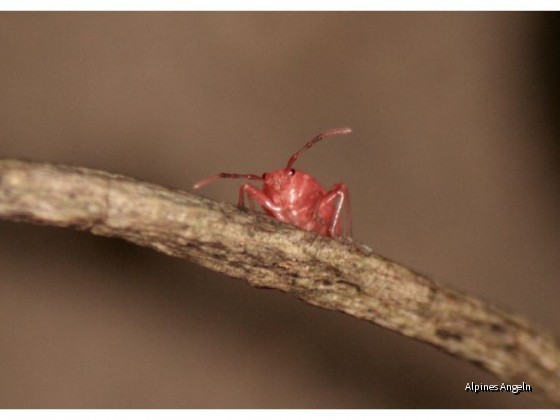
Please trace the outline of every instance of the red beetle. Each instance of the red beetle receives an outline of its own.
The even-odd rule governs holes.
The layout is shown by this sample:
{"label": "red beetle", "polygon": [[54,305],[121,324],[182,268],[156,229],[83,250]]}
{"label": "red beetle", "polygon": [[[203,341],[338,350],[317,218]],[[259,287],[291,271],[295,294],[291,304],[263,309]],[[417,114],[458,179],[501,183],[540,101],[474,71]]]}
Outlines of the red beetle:
{"label": "red beetle", "polygon": [[308,231],[312,231],[324,236],[343,237],[343,225],[341,214],[344,207],[346,217],[345,232],[344,237],[351,239],[351,221],[349,191],[345,184],[341,183],[336,184],[328,191],[324,188],[308,173],[301,171],[296,171],[293,167],[294,163],[302,153],[324,138],[331,136],[351,133],[351,128],[335,128],[319,134],[291,156],[285,168],[265,173],[261,176],[250,174],[242,174],[220,173],[213,175],[194,184],[193,188],[198,189],[221,178],[243,178],[263,181],[262,191],[250,184],[242,185],[239,192],[238,207],[245,208],[245,195],[247,195],[251,207],[254,211],[253,200],[258,202],[267,214],[281,221],[292,224]]}

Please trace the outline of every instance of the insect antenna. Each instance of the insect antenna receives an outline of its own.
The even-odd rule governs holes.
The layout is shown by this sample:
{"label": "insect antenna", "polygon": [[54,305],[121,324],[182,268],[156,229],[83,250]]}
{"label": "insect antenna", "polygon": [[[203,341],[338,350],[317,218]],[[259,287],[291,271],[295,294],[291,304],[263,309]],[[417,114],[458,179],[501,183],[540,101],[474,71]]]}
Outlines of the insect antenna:
{"label": "insect antenna", "polygon": [[330,136],[339,135],[350,134],[353,130],[350,128],[334,128],[336,129],[331,129],[323,132],[319,134],[305,145],[299,150],[291,156],[285,169],[291,169],[295,162],[302,153],[312,147],[316,143],[325,138]]}
{"label": "insect antenna", "polygon": [[214,182],[221,178],[245,178],[251,180],[263,180],[262,176],[251,174],[238,174],[222,173],[218,173],[203,179],[199,181],[193,185],[193,189],[198,189],[206,185]]}

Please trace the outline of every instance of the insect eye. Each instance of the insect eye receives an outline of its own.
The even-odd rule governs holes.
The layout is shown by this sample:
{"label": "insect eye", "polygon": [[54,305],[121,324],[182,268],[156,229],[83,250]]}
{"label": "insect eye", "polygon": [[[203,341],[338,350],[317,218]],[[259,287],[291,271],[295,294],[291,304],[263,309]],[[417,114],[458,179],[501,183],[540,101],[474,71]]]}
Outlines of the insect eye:
{"label": "insect eye", "polygon": [[295,174],[295,169],[291,168],[293,169],[290,169],[289,175],[292,176]]}
{"label": "insect eye", "polygon": [[262,179],[265,179],[267,175],[267,173],[263,173],[262,175]]}

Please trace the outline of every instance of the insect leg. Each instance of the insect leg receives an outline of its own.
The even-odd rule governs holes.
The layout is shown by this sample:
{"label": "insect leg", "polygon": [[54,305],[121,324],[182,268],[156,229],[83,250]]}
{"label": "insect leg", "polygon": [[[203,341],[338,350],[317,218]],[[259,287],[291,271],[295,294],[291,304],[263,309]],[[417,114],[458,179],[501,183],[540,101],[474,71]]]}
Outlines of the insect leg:
{"label": "insect leg", "polygon": [[342,236],[343,231],[340,220],[341,214],[344,208],[345,214],[345,223],[346,237],[351,240],[352,236],[351,221],[351,212],[349,191],[345,184],[339,183],[334,186],[320,201],[318,208],[318,217],[328,223],[328,234],[332,237]]}
{"label": "insect leg", "polygon": [[273,203],[273,201],[265,194],[260,190],[252,185],[248,184],[245,184],[240,187],[239,196],[238,207],[243,208],[245,207],[245,194],[249,201],[252,210],[254,211],[254,205],[253,200],[257,202],[266,210],[272,214],[281,214],[281,208]]}

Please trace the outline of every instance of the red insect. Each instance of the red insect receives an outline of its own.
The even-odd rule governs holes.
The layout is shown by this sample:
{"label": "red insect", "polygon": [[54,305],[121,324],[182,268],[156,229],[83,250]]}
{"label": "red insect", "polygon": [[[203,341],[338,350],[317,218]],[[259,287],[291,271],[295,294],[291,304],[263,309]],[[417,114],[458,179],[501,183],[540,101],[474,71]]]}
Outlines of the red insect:
{"label": "red insect", "polygon": [[254,211],[253,200],[258,202],[267,214],[281,221],[292,224],[308,231],[312,231],[324,236],[337,237],[343,237],[343,225],[341,214],[344,208],[346,217],[345,230],[345,236],[351,240],[351,221],[349,191],[345,184],[341,183],[336,184],[328,191],[319,184],[312,176],[305,172],[293,170],[293,165],[302,153],[324,138],[331,136],[351,133],[351,128],[339,128],[326,131],[319,134],[291,156],[286,168],[264,173],[264,175],[220,173],[213,175],[194,184],[193,188],[198,189],[221,178],[243,178],[263,181],[262,191],[250,184],[242,185],[239,192],[238,207],[245,208],[245,195],[247,195],[251,207]]}

